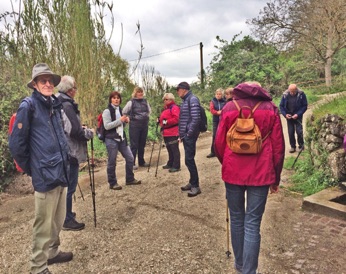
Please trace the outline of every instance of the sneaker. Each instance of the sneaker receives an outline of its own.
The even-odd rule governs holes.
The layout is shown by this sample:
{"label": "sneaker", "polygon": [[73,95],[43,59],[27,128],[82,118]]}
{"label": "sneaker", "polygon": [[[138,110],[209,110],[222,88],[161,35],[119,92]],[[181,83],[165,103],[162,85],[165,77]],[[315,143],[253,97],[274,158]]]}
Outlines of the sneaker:
{"label": "sneaker", "polygon": [[115,190],[121,190],[122,188],[122,186],[121,186],[116,183],[117,184],[111,185],[109,187],[110,189]]}
{"label": "sneaker", "polygon": [[178,172],[182,169],[178,168],[170,168],[169,171],[170,173],[177,172]]}
{"label": "sneaker", "polygon": [[136,166],[135,164],[133,167],[133,170],[137,170],[138,168],[137,164]]}
{"label": "sneaker", "polygon": [[186,185],[181,187],[182,192],[183,191],[187,191],[191,190],[191,184],[189,183]]}
{"label": "sneaker", "polygon": [[64,223],[62,230],[67,231],[76,231],[83,230],[85,228],[85,224],[84,223],[80,223],[75,220],[76,219],[73,219],[69,220],[70,221]]}
{"label": "sneaker", "polygon": [[126,185],[137,185],[141,184],[141,180],[138,180],[134,179],[134,180],[130,182],[126,182]]}
{"label": "sneaker", "polygon": [[164,169],[171,169],[172,167],[168,165],[165,165],[161,167]]}
{"label": "sneaker", "polygon": [[[36,274],[52,274],[52,272],[50,272],[48,268],[45,268],[44,270]],[[32,274],[32,272],[29,273]]]}
{"label": "sneaker", "polygon": [[290,148],[289,153],[293,153],[297,150],[295,148]]}
{"label": "sneaker", "polygon": [[[71,261],[73,258],[73,253],[71,252],[64,252],[60,251],[57,256],[53,257],[55,258],[48,259],[47,264],[49,265],[57,263],[62,263]],[[51,273],[50,271],[49,273]]]}
{"label": "sneaker", "polygon": [[149,164],[148,163],[144,163],[139,165],[141,167],[149,167]]}
{"label": "sneaker", "polygon": [[213,153],[208,154],[206,157],[209,158],[215,157],[217,156]]}
{"label": "sneaker", "polygon": [[202,193],[201,192],[201,191],[199,187],[191,187],[191,189],[188,193],[188,197],[194,197]]}

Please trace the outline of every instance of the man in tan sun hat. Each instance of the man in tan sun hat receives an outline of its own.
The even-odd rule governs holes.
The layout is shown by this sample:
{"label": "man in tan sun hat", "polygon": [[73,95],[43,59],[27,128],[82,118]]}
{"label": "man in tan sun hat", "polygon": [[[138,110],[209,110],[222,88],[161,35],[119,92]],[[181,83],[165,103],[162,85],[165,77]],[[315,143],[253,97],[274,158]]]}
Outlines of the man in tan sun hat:
{"label": "man in tan sun hat", "polygon": [[65,262],[72,260],[73,256],[72,252],[65,252],[59,251],[60,240],[59,235],[62,228],[66,212],[66,193],[68,182],[69,165],[68,158],[68,147],[61,120],[61,105],[58,99],[53,95],[54,87],[59,84],[61,77],[51,71],[47,64],[40,63],[33,66],[32,77],[27,86],[33,90],[32,95],[24,99],[19,106],[12,133],[9,139],[9,145],[12,156],[27,175],[31,176],[34,189],[35,207],[35,218],[33,226],[33,239],[31,263],[31,273],[42,273],[47,274],[51,273],[46,265]]}

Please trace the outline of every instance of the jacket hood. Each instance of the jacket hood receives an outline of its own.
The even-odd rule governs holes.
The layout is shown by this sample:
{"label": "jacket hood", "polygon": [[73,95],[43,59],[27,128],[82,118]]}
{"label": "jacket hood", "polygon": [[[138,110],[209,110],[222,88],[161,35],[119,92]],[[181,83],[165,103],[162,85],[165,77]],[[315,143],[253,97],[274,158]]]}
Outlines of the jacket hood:
{"label": "jacket hood", "polygon": [[272,99],[271,95],[263,88],[258,85],[254,84],[247,84],[243,83],[236,86],[233,91],[233,95],[235,99],[246,99],[248,98],[255,99],[255,98],[262,101],[271,101]]}

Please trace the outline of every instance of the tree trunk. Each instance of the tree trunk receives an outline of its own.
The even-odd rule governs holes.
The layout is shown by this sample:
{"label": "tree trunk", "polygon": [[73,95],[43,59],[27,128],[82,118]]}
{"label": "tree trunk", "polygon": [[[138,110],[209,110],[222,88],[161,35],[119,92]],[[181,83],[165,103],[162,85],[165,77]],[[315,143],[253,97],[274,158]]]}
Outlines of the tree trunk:
{"label": "tree trunk", "polygon": [[327,59],[325,63],[325,79],[326,87],[331,87],[332,85],[332,77],[331,72],[332,58],[331,57],[327,58]]}

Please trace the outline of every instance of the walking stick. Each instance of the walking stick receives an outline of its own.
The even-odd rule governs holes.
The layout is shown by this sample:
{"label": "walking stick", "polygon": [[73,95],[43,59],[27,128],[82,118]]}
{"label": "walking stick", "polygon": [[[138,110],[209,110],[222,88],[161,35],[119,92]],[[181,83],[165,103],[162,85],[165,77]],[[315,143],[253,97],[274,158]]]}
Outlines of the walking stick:
{"label": "walking stick", "polygon": [[82,199],[84,200],[82,201],[85,201],[83,193],[79,183],[77,183],[79,190],[81,194]]}
{"label": "walking stick", "polygon": [[93,205],[94,219],[94,225],[96,228],[96,206],[95,195],[96,197],[95,191],[94,172],[94,166],[95,168],[94,161],[94,151],[93,142],[93,138],[91,138],[91,165],[90,163],[89,154],[87,151],[87,157],[88,167],[89,173],[90,185],[92,196]]}
{"label": "walking stick", "polygon": [[[148,169],[147,171],[149,172],[151,165],[152,157],[155,145],[155,140],[152,145],[152,149],[150,157]],[[156,128],[156,132],[155,130],[157,137],[158,135],[158,130],[159,120],[159,116],[157,119]]]}
{"label": "walking stick", "polygon": [[154,149],[155,145],[155,140],[152,145],[152,147],[149,163],[148,170],[147,171],[149,172],[151,166],[151,162]]}
{"label": "walking stick", "polygon": [[227,236],[227,248],[226,252],[225,252],[228,258],[230,257],[231,253],[229,250],[230,248],[230,233],[229,229],[230,231],[229,218],[229,212],[227,198],[226,201],[226,221],[227,229],[226,227],[227,234],[226,232]]}
{"label": "walking stick", "polygon": [[159,150],[158,157],[156,165],[155,177],[157,177],[157,174],[159,162],[160,156],[162,145],[162,138],[161,136],[159,146]]}
{"label": "walking stick", "polygon": [[300,150],[292,165],[291,168],[292,170],[294,166],[298,159],[300,155],[304,149],[304,145]]}

